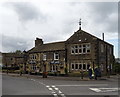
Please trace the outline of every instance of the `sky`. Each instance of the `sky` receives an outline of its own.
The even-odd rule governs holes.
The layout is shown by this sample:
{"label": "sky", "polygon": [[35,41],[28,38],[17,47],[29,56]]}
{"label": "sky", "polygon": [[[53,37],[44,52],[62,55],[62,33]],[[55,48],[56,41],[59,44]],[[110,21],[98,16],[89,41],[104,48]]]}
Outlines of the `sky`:
{"label": "sky", "polygon": [[41,0],[42,2],[34,0],[27,1],[23,0],[25,1],[18,2],[16,1],[12,2],[8,1],[0,2],[0,10],[1,8],[0,15],[0,40],[2,41],[0,49],[1,52],[9,52],[19,50],[28,50],[34,47],[34,40],[38,37],[43,39],[44,43],[63,41],[67,40],[70,36],[74,34],[74,32],[78,30],[79,28],[79,20],[81,17],[82,23],[82,30],[83,30],[101,39],[102,39],[102,33],[106,34],[105,35],[105,41],[106,41],[114,45],[114,54],[117,59],[118,55],[118,3],[116,2],[79,2],[81,1],[76,2],[76,0],[72,0],[72,2],[66,1],[68,2],[57,0],[58,2],[53,1],[55,0]]}

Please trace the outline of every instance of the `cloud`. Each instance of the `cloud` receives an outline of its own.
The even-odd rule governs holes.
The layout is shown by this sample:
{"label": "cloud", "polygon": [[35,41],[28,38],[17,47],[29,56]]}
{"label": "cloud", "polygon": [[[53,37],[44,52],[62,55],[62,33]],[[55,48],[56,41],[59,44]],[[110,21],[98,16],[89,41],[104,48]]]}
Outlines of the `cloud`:
{"label": "cloud", "polygon": [[2,35],[2,51],[8,51],[9,52],[19,50],[23,51],[24,50],[28,50],[26,49],[30,48],[30,44],[29,41],[18,37],[14,37]]}
{"label": "cloud", "polygon": [[38,20],[42,21],[46,19],[46,16],[42,13],[40,9],[37,9],[34,5],[29,2],[13,2],[11,3],[6,3],[5,5],[9,6],[8,5],[10,6],[8,7],[12,7],[15,12],[16,12],[18,16],[20,21],[25,22],[27,21]]}
{"label": "cloud", "polygon": [[[3,48],[4,48],[9,51],[15,50],[19,48],[23,50],[27,48],[30,49],[34,46],[33,43],[36,37],[40,37],[45,41],[43,42],[63,41],[67,40],[74,32],[78,30],[79,26],[78,23],[80,18],[82,18],[82,29],[93,35],[98,36],[96,37],[101,38],[101,33],[105,32],[105,40],[112,39],[117,39],[117,27],[118,18],[117,17],[118,15],[117,8],[118,10],[117,3],[110,2],[104,3],[106,2],[36,2],[32,1],[34,2],[29,1],[31,2],[9,2],[5,3],[6,6],[0,7],[1,8],[2,20],[3,21],[0,25],[2,25],[2,33],[3,33],[6,40],[3,37]],[[20,38],[15,38],[15,37],[19,37]],[[12,43],[9,41],[13,41]]]}
{"label": "cloud", "polygon": [[88,3],[88,5],[91,9],[91,12],[90,12],[93,17],[92,16],[93,20],[93,21],[96,25],[98,22],[98,27],[100,24],[100,26],[103,30],[111,33],[116,32],[117,34],[118,30],[117,32],[118,26],[118,3],[116,2],[98,2],[100,3],[96,2],[97,3],[93,2],[95,3]]}

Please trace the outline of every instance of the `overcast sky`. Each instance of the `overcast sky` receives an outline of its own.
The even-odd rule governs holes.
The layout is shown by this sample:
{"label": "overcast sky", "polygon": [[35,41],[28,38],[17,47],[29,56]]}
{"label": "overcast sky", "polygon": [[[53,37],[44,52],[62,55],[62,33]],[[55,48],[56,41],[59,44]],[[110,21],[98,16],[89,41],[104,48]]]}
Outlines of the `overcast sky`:
{"label": "overcast sky", "polygon": [[88,32],[93,35],[97,36],[97,37],[102,39],[102,33],[105,33],[105,41],[109,42],[115,46],[115,56],[118,57],[118,50],[117,52],[118,45],[118,41],[117,43],[118,37],[118,3],[116,2],[64,2],[35,2],[32,0],[28,2],[1,2],[0,5],[0,10],[1,8],[0,15],[0,33],[1,31],[0,36],[2,36],[2,46],[0,49],[0,51],[5,52],[13,51],[18,50],[27,50],[31,49],[34,45],[34,41],[36,37],[42,38],[45,43],[52,42],[60,41],[64,41],[68,39],[74,32],[78,30],[79,26],[78,24],[80,17],[82,20],[82,28],[83,30]]}

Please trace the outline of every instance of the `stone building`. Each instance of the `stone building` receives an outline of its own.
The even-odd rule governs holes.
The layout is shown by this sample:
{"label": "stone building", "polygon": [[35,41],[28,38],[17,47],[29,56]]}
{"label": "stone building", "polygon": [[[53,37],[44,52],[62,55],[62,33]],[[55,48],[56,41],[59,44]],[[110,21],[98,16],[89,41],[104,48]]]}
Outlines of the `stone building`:
{"label": "stone building", "polygon": [[2,53],[2,63],[3,67],[7,67],[11,68],[18,67],[22,64],[24,64],[24,59],[23,54],[11,53]]}
{"label": "stone building", "polygon": [[58,42],[44,44],[42,39],[36,38],[35,43],[35,47],[34,47],[28,51],[28,55],[27,66],[29,68],[29,72],[41,72],[45,71],[53,73],[51,72],[56,72],[62,74],[64,74],[68,72],[69,74],[72,73],[76,73],[82,71],[87,71],[90,66],[94,69],[97,66],[102,72],[102,74],[106,74],[108,71],[112,72],[112,67],[114,59],[113,50],[113,45],[92,35],[80,29],[78,31],[74,32],[74,34],[68,39],[66,41]]}

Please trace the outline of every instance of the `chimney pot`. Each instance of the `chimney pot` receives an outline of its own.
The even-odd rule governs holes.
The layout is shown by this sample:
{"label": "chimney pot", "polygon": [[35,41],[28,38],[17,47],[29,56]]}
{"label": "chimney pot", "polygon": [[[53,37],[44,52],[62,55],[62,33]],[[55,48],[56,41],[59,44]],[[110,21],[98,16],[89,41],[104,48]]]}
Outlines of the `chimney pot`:
{"label": "chimney pot", "polygon": [[43,44],[43,40],[39,38],[36,38],[35,43],[35,47],[39,45],[42,45]]}

